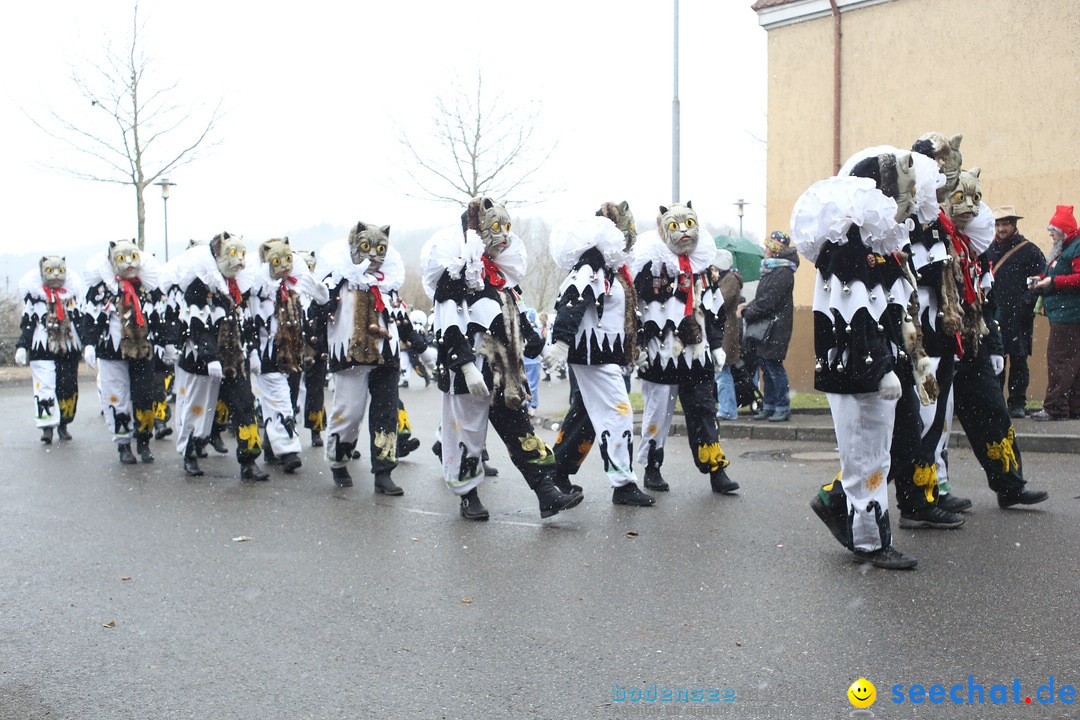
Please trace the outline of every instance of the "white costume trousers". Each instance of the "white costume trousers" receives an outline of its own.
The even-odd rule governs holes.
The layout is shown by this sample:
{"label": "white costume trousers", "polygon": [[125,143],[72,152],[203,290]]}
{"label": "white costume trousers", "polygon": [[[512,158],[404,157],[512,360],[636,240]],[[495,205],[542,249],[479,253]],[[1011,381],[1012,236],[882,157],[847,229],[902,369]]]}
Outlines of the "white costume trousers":
{"label": "white costume trousers", "polygon": [[[605,470],[612,487],[620,487],[636,481],[632,466],[633,424],[633,415],[621,367],[615,364],[591,365],[572,364],[573,372],[589,419],[592,423],[598,441]],[[672,408],[674,404],[674,394],[672,394]],[[666,388],[673,386],[659,386]]]}
{"label": "white costume trousers", "polygon": [[355,447],[359,438],[359,429],[367,411],[369,399],[369,375],[374,366],[355,366],[333,373],[333,394],[325,444],[325,455],[332,468],[346,467],[348,460],[336,461],[338,442],[350,443]]}
{"label": "white costume trousers", "polygon": [[60,424],[61,415],[58,398],[56,394],[56,363],[51,360],[34,360],[29,363],[31,371],[36,407],[36,424],[37,428],[56,427]]}
{"label": "white costume trousers", "polygon": [[176,365],[174,382],[177,443],[177,452],[183,454],[189,438],[204,439],[211,435],[220,386],[220,378],[212,378],[208,376],[190,373]]}
{"label": "white costume trousers", "polygon": [[443,398],[440,430],[444,479],[450,490],[461,497],[478,486],[484,479],[483,465],[480,461],[485,444],[489,423],[490,400],[477,398],[470,394],[441,393]]}
{"label": "white costume trousers", "polygon": [[839,449],[841,469],[841,483],[847,497],[848,515],[854,514],[851,529],[854,549],[870,551],[882,548],[883,544],[878,523],[878,515],[883,516],[888,508],[888,495],[886,479],[890,468],[890,448],[895,418],[896,400],[883,400],[875,393],[849,395],[832,393],[827,394]]}
{"label": "white costume trousers", "polygon": [[650,441],[655,441],[656,450],[661,450],[664,446],[672,422],[674,409],[679,389],[678,385],[659,384],[642,379],[643,412],[641,430],[642,436],[637,455],[637,462],[644,465],[648,462]]}
{"label": "white costume trousers", "polygon": [[[97,385],[105,423],[116,444],[128,444],[132,440],[134,423],[129,367],[127,360],[110,360],[98,359]],[[125,425],[121,419],[128,419]],[[121,418],[119,426],[116,418]]]}
{"label": "white costume trousers", "polygon": [[302,450],[299,435],[296,431],[288,376],[282,373],[272,372],[251,375],[252,386],[258,398],[265,426],[266,436],[274,453],[278,456],[289,453],[298,453]]}

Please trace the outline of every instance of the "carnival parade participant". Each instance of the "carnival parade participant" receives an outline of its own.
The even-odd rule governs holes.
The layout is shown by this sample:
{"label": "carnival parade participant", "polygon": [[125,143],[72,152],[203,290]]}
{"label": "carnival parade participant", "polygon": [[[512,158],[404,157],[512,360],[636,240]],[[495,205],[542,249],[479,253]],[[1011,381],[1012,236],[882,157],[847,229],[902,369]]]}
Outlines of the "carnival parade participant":
{"label": "carnival parade participant", "polygon": [[699,243],[699,222],[690,202],[660,208],[657,223],[658,231],[641,234],[634,245],[631,266],[641,319],[642,352],[638,360],[644,402],[641,443],[637,455],[638,463],[645,463],[644,484],[647,490],[667,491],[671,488],[661,475],[665,447],[677,397],[682,403],[691,453],[698,470],[709,475],[713,492],[729,494],[740,488],[725,472],[729,463],[718,440],[714,368],[724,366],[723,337],[723,316],[703,307],[704,278],[715,255],[713,242]]}
{"label": "carnival parade participant", "polygon": [[259,246],[260,265],[252,291],[251,305],[258,339],[257,349],[251,358],[252,385],[257,388],[267,441],[266,458],[276,457],[285,473],[292,473],[301,466],[299,435],[295,427],[294,404],[290,386],[290,374],[299,379],[303,358],[306,324],[301,301],[301,295],[310,297],[317,303],[325,303],[329,298],[326,286],[315,279],[304,262],[295,262],[288,238],[270,240]]}
{"label": "carnival parade participant", "polygon": [[529,394],[523,364],[524,355],[536,356],[542,351],[542,341],[525,318],[517,287],[525,273],[527,259],[522,241],[511,232],[509,215],[504,206],[486,197],[475,197],[462,216],[461,228],[444,229],[427,241],[420,256],[424,289],[434,301],[434,325],[439,364],[438,383],[443,395],[440,441],[444,480],[451,491],[460,498],[460,514],[468,520],[488,520],[489,514],[476,491],[484,476],[481,459],[489,421],[506,446],[512,460],[538,498],[541,517],[547,518],[582,502],[581,492],[562,493],[554,484],[554,454],[534,432],[525,407]]}
{"label": "carnival parade participant", "polygon": [[177,404],[177,449],[183,453],[185,471],[193,477],[204,474],[197,464],[197,439],[210,432],[213,420],[223,414],[215,409],[222,404],[237,438],[236,458],[241,468],[241,479],[245,481],[266,481],[270,475],[256,463],[262,449],[256,419],[250,379],[250,363],[259,363],[255,323],[251,313],[250,297],[255,272],[246,270],[246,248],[240,237],[224,232],[213,237],[209,244],[192,247],[182,255],[173,276],[176,286],[183,295],[180,315],[187,332],[177,363],[177,396],[185,395],[185,402]]}
{"label": "carnival parade participant", "polygon": [[36,412],[36,423],[41,432],[41,443],[52,444],[54,431],[60,440],[72,440],[67,426],[74,420],[78,399],[78,364],[83,350],[77,327],[81,323],[79,304],[85,291],[78,275],[67,268],[66,258],[59,256],[42,256],[36,269],[31,269],[20,280],[18,287],[23,300],[23,310],[15,358],[17,364],[30,366]]}
{"label": "carnival parade participant", "polygon": [[98,368],[98,390],[107,427],[112,431],[121,463],[133,464],[137,461],[130,447],[132,436],[136,441],[136,449],[143,464],[155,461],[148,443],[154,431],[155,409],[155,345],[162,344],[160,337],[164,327],[164,320],[159,312],[161,291],[158,286],[159,266],[152,256],[143,254],[133,240],[110,241],[108,251],[89,259],[83,276],[88,287],[80,331],[87,365]]}
{"label": "carnival parade participant", "polygon": [[568,275],[561,285],[549,342],[543,358],[549,369],[566,360],[571,380],[571,408],[562,422],[554,450],[556,461],[556,485],[565,492],[574,490],[568,476],[576,474],[598,434],[601,459],[612,490],[613,504],[650,507],[656,500],[638,488],[633,468],[633,414],[622,368],[633,365],[631,351],[636,349],[636,301],[626,263],[627,236],[610,218],[599,215],[554,226],[550,238],[551,259]]}

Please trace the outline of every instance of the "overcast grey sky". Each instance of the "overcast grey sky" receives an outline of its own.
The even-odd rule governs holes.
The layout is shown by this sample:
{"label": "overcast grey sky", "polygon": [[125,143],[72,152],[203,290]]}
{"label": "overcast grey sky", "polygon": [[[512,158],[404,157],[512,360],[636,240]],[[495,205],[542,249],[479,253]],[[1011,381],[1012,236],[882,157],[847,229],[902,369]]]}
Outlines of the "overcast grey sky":
{"label": "overcast grey sky", "polygon": [[[219,144],[201,159],[170,174],[176,185],[168,205],[171,250],[190,237],[206,238],[225,228],[253,242],[319,224],[344,225],[359,219],[403,228],[453,223],[456,209],[410,198],[394,124],[419,134],[431,123],[435,96],[456,80],[470,85],[478,70],[512,102],[538,101],[542,106],[541,136],[559,143],[540,180],[564,189],[542,205],[515,208],[520,215],[590,214],[603,200],[629,200],[641,227],[650,227],[658,205],[671,202],[672,0],[551,0],[541,3],[483,1],[437,2],[236,2],[228,0],[142,1],[145,49],[153,61],[147,83],[156,87],[179,81],[176,96],[198,119],[220,99],[226,113],[215,134]],[[51,107],[77,122],[100,111],[83,101],[70,81],[71,69],[102,58],[107,41],[123,47],[132,25],[129,0],[44,0],[34,3],[5,3],[0,11],[0,60],[4,67],[0,104],[4,253],[66,251],[136,234],[133,189],[73,179],[46,168],[46,164],[85,169],[85,161],[32,126],[25,113],[44,118]],[[745,228],[764,233],[766,39],[748,0],[680,0],[680,82],[682,129],[681,200],[691,199],[705,221],[738,225],[734,200],[747,198]],[[147,247],[160,255],[163,225],[160,192],[154,187],[147,192]]]}

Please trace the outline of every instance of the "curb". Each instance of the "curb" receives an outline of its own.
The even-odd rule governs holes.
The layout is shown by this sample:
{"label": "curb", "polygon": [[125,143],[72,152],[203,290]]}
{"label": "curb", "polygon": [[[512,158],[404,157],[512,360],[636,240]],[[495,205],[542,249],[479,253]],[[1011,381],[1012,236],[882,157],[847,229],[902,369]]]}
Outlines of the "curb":
{"label": "curb", "polygon": [[[758,422],[720,421],[718,425],[718,436],[722,439],[740,439],[793,442],[821,442],[836,445],[835,430],[830,426],[801,427],[777,423],[771,424]],[[1080,443],[1075,436],[1042,434],[1017,433],[1015,437],[1023,451],[1030,452],[1069,454],[1080,453]],[[960,448],[969,446],[966,434],[961,430],[953,430],[950,435],[949,448]],[[534,423],[547,429],[556,430],[562,419],[536,416]],[[669,435],[683,437],[686,433],[686,423],[676,418],[672,423]],[[640,417],[634,423],[634,434],[639,436],[641,429]],[[823,413],[806,413],[817,415]]]}

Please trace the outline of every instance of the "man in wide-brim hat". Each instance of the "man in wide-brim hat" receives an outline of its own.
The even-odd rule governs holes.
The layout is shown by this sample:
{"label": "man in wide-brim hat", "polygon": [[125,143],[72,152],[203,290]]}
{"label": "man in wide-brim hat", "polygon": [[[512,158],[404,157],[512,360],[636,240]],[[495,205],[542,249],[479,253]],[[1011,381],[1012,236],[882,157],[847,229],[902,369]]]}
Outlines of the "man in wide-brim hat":
{"label": "man in wide-brim hat", "polygon": [[1019,233],[1016,222],[1022,218],[1012,205],[1003,205],[992,209],[995,220],[995,239],[985,254],[991,263],[994,280],[992,297],[997,307],[997,315],[1004,345],[1004,357],[999,361],[995,358],[995,368],[1003,388],[1008,384],[1007,400],[1010,416],[1014,418],[1025,418],[1029,377],[1028,358],[1032,353],[1034,310],[1037,294],[1027,288],[1027,277],[1041,275],[1045,268],[1045,257],[1039,247]]}

